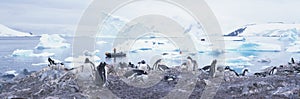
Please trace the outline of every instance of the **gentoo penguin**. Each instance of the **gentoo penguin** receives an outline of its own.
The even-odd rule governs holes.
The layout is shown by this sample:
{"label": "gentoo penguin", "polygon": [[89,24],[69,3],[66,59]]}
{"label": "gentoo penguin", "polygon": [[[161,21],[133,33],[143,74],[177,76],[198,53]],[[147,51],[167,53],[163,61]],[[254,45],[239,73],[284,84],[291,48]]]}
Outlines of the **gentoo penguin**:
{"label": "gentoo penguin", "polygon": [[238,75],[235,71],[234,73],[232,69],[231,70],[229,66],[226,66],[224,70],[224,80],[227,81],[231,81]]}
{"label": "gentoo penguin", "polygon": [[153,65],[153,69],[157,69],[161,71],[164,71],[170,69],[167,65],[161,64],[162,59],[158,59]]}
{"label": "gentoo penguin", "polygon": [[94,63],[89,60],[89,58],[86,58],[84,63],[88,63],[92,65],[93,66],[92,69],[95,70],[95,68],[96,68]]}
{"label": "gentoo penguin", "polygon": [[228,66],[227,67],[226,65],[225,70],[228,70],[232,72],[237,76],[245,76],[247,72],[248,74],[249,70],[248,69],[244,69],[242,73],[240,74],[236,72],[236,71],[232,69]]}
{"label": "gentoo penguin", "polygon": [[239,76],[239,75],[236,71],[232,69],[228,66],[226,66],[225,69],[227,71],[229,71],[233,73],[237,76]]}
{"label": "gentoo penguin", "polygon": [[291,58],[291,62],[289,62],[287,63],[291,66],[295,66],[296,64],[294,58]]}
{"label": "gentoo penguin", "polygon": [[187,62],[188,70],[191,71],[195,71],[198,66],[197,61],[192,59],[189,55],[187,58]]}
{"label": "gentoo penguin", "polygon": [[197,70],[201,71],[204,71],[204,73],[209,73],[211,66],[212,65],[206,65],[208,66],[204,66],[204,67]]}
{"label": "gentoo penguin", "polygon": [[164,80],[169,81],[173,81],[177,79],[178,77],[175,75],[167,74],[169,75],[165,75],[164,78]]}
{"label": "gentoo penguin", "polygon": [[141,75],[147,75],[148,73],[146,71],[142,70],[135,69],[130,71],[129,71],[124,74],[125,77],[127,78],[133,76],[135,77]]}
{"label": "gentoo penguin", "polygon": [[277,73],[277,67],[273,67],[269,72],[269,75],[272,75]]}
{"label": "gentoo penguin", "polygon": [[52,60],[49,56],[48,59],[49,65],[48,65],[50,68],[50,65],[55,65],[57,64],[53,61],[55,60]]}
{"label": "gentoo penguin", "polygon": [[206,65],[208,66],[203,66],[205,67],[201,68],[201,70],[208,71],[210,71],[208,70],[212,67],[210,65]]}
{"label": "gentoo penguin", "polygon": [[266,77],[267,73],[268,72],[260,72],[259,73],[255,73],[253,74],[257,77]]}
{"label": "gentoo penguin", "polygon": [[[94,63],[89,60],[89,58],[86,58],[84,63],[87,64],[91,64],[90,67],[92,71],[92,74],[95,75],[96,71],[96,67]],[[82,65],[82,71],[83,73],[83,68],[84,68]]]}
{"label": "gentoo penguin", "polygon": [[146,71],[149,70],[153,69],[147,64],[146,63],[144,60],[142,60],[139,65],[138,68],[138,69]]}
{"label": "gentoo penguin", "polygon": [[294,64],[295,64],[295,62],[294,58],[291,58],[291,63]]}
{"label": "gentoo penguin", "polygon": [[241,75],[240,73],[239,76],[246,76],[246,73],[250,72],[249,71],[248,69],[244,69]]}
{"label": "gentoo penguin", "polygon": [[137,66],[136,66],[130,62],[129,61],[128,67],[135,68],[137,68]]}
{"label": "gentoo penguin", "polygon": [[100,77],[104,84],[104,87],[107,83],[107,72],[106,68],[107,70],[106,65],[107,65],[104,61],[104,63],[101,62],[97,68],[98,74],[99,72]]}
{"label": "gentoo penguin", "polygon": [[158,59],[153,65],[154,66],[152,66],[155,71],[158,67],[158,65],[162,60],[163,59]]}
{"label": "gentoo penguin", "polygon": [[293,66],[295,67],[293,67],[297,73],[300,73],[300,67]]}

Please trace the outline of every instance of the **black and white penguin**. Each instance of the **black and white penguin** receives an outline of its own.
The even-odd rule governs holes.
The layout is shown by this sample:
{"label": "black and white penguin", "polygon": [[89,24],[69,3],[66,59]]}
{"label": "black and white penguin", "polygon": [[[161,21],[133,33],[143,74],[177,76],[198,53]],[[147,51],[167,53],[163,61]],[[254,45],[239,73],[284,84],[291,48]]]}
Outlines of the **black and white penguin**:
{"label": "black and white penguin", "polygon": [[164,75],[164,80],[169,81],[173,81],[177,79],[178,77],[174,75],[166,75],[165,77]]}
{"label": "black and white penguin", "polygon": [[295,62],[294,58],[291,58],[291,63],[294,64],[295,64]]}
{"label": "black and white penguin", "polygon": [[134,69],[135,70],[131,70],[125,73],[123,76],[127,78],[135,78],[139,76],[145,75],[149,75],[148,74],[146,71],[142,70]]}
{"label": "black and white penguin", "polygon": [[269,75],[272,75],[277,73],[277,67],[273,67],[269,72]]}
{"label": "black and white penguin", "polygon": [[[92,62],[88,59],[90,58],[86,58],[84,63],[87,64],[92,64],[90,65],[91,67],[93,75],[94,73],[95,75],[96,69],[96,65]],[[82,72],[83,70],[84,66],[83,68],[82,66]]]}
{"label": "black and white penguin", "polygon": [[295,66],[293,67],[296,72],[299,73],[300,73],[300,67]]}
{"label": "black and white penguin", "polygon": [[225,69],[225,71],[228,71],[233,73],[237,76],[239,76],[239,75],[236,71],[232,69],[228,66],[226,66]]}
{"label": "black and white penguin", "polygon": [[197,70],[201,71],[204,71],[205,73],[209,73],[211,66],[210,65],[206,65],[208,66],[204,66],[204,67]]}
{"label": "black and white penguin", "polygon": [[103,63],[101,62],[97,68],[97,70],[99,74],[101,79],[104,83],[104,87],[106,85],[107,81],[107,72],[106,68],[105,68],[107,64],[104,62]]}
{"label": "black and white penguin", "polygon": [[145,60],[143,60],[140,62],[139,63],[138,69],[146,71],[148,70],[148,71],[153,69],[147,64],[146,64]]}
{"label": "black and white penguin", "polygon": [[232,81],[236,78],[238,74],[234,71],[232,69],[231,70],[229,66],[226,66],[224,70],[224,80],[227,81]]}
{"label": "black and white penguin", "polygon": [[48,59],[49,65],[48,65],[50,68],[50,65],[56,65],[55,61],[50,58],[49,56]]}
{"label": "black and white penguin", "polygon": [[193,71],[195,71],[198,66],[197,61],[192,59],[189,55],[187,58],[187,62],[188,70]]}
{"label": "black and white penguin", "polygon": [[162,60],[163,59],[159,59],[152,65],[154,66],[152,66],[154,70],[157,70],[158,69],[158,65]]}
{"label": "black and white penguin", "polygon": [[129,61],[128,67],[135,68],[137,68],[137,66],[136,66],[130,62]]}
{"label": "black and white penguin", "polygon": [[296,64],[295,60],[293,59],[295,58],[291,58],[291,61],[287,63],[289,64],[287,65],[293,66],[297,65]]}
{"label": "black and white penguin", "polygon": [[162,71],[165,71],[171,68],[167,67],[169,66],[163,65],[158,65],[158,69]]}
{"label": "black and white penguin", "polygon": [[246,73],[250,72],[249,71],[248,69],[244,69],[241,75],[240,73],[239,76],[246,76]]}
{"label": "black and white penguin", "polygon": [[249,70],[248,69],[244,69],[241,74],[237,73],[236,71],[232,69],[228,66],[227,67],[226,65],[225,70],[228,70],[232,72],[237,76],[245,76],[247,72],[248,74]]}
{"label": "black and white penguin", "polygon": [[167,65],[161,64],[162,59],[158,59],[153,65],[153,69],[159,70],[161,71],[165,71],[169,69],[170,69]]}
{"label": "black and white penguin", "polygon": [[268,73],[266,72],[257,72],[259,73],[255,73],[253,74],[257,77],[266,77]]}

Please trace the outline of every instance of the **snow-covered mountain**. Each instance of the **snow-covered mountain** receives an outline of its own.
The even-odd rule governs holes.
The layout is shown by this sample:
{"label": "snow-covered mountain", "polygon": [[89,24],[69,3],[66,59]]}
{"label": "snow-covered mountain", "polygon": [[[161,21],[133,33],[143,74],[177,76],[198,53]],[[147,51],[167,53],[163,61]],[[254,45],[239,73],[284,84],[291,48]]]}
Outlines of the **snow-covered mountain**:
{"label": "snow-covered mountain", "polygon": [[34,36],[29,33],[26,33],[14,30],[8,27],[1,24],[0,25],[0,36],[4,37],[13,36]]}
{"label": "snow-covered mountain", "polygon": [[300,24],[290,24],[274,23],[271,23],[267,24],[255,24],[247,25],[237,29],[230,33],[224,36],[241,36],[246,37],[255,36],[272,37],[286,37],[291,36],[295,34],[299,35],[300,33]]}

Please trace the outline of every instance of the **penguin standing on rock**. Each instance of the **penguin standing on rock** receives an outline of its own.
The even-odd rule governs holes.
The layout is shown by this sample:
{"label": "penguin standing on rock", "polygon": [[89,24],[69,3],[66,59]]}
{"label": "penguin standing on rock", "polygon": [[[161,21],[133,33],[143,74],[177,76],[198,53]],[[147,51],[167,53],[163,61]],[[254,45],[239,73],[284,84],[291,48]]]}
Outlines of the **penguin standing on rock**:
{"label": "penguin standing on rock", "polygon": [[56,65],[55,61],[50,58],[49,56],[48,59],[49,65],[48,65],[50,68],[50,65]]}
{"label": "penguin standing on rock", "polygon": [[277,67],[273,67],[269,72],[269,75],[272,75],[277,73]]}
{"label": "penguin standing on rock", "polygon": [[165,71],[169,69],[171,69],[166,65],[161,64],[162,59],[158,59],[153,65],[153,68],[156,69],[160,70],[161,71]]}
{"label": "penguin standing on rock", "polygon": [[188,62],[186,63],[189,65],[188,70],[190,70],[195,71],[198,66],[197,61],[192,59],[189,55],[187,58]]}
{"label": "penguin standing on rock", "polygon": [[138,69],[146,71],[148,70],[148,71],[153,69],[147,64],[146,64],[145,60],[142,60],[139,64]]}
{"label": "penguin standing on rock", "polygon": [[101,62],[99,66],[97,68],[98,74],[99,72],[100,77],[104,84],[105,87],[107,83],[107,72],[106,68],[107,70],[106,65],[107,65],[104,61],[104,63]]}
{"label": "penguin standing on rock", "polygon": [[123,76],[132,80],[134,80],[138,78],[140,78],[140,80],[144,81],[144,78],[145,80],[148,76],[148,73],[146,71],[142,70],[141,70],[136,69],[129,71],[124,74]]}

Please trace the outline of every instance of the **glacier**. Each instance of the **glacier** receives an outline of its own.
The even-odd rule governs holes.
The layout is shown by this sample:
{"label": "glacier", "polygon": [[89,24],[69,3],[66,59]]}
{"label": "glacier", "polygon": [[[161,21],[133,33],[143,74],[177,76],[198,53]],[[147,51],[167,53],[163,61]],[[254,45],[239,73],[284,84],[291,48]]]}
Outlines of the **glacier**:
{"label": "glacier", "polygon": [[270,23],[268,24],[253,24],[240,27],[242,28],[237,29],[234,31],[230,33],[225,35],[226,36],[239,36],[246,37],[255,36],[272,37],[283,37],[287,36],[291,33],[299,33],[300,28],[300,24],[288,24],[274,23]]}
{"label": "glacier", "polygon": [[46,34],[42,34],[40,40],[39,44],[36,47],[36,49],[49,49],[64,48],[69,48],[70,46],[70,44],[65,42],[67,41],[58,34],[51,34],[53,35]]}
{"label": "glacier", "polygon": [[26,33],[14,30],[8,27],[1,24],[0,25],[0,36],[4,37],[8,37],[12,36],[16,37],[17,36],[35,36],[30,34],[31,33]]}

